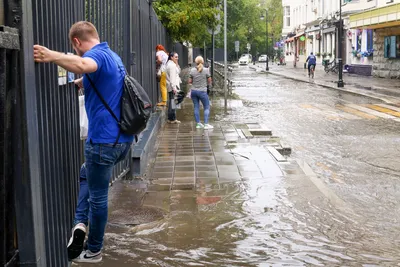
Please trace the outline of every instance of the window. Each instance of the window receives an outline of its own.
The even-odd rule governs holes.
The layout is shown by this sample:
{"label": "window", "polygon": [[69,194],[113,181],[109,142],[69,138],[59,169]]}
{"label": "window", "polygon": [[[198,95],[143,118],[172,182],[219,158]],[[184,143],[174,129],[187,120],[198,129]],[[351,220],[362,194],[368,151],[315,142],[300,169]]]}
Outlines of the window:
{"label": "window", "polygon": [[285,27],[289,27],[291,26],[290,11],[290,6],[285,6],[284,9],[284,25]]}
{"label": "window", "polygon": [[373,48],[373,30],[369,29],[371,30],[367,30],[367,50],[372,50]]}
{"label": "window", "polygon": [[400,36],[386,36],[384,39],[384,57],[387,58],[400,58],[400,51],[399,47],[400,43]]}
{"label": "window", "polygon": [[362,34],[363,30],[359,29],[358,29],[356,33],[356,50],[358,51],[362,49]]}
{"label": "window", "polygon": [[284,11],[284,16],[290,16],[290,6],[285,6]]}

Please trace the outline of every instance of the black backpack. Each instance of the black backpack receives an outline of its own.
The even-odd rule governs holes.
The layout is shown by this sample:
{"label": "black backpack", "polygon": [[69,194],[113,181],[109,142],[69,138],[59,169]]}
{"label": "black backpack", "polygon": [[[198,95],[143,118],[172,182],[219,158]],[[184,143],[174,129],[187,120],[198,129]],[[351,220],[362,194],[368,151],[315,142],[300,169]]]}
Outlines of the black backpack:
{"label": "black backpack", "polygon": [[[117,144],[121,133],[135,136],[137,142],[137,135],[145,129],[148,121],[152,112],[152,105],[148,96],[144,89],[134,78],[127,74],[125,69],[124,85],[121,100],[121,104],[120,121],[116,116],[96,87],[94,83],[88,75],[86,75],[92,87],[108,111],[117,122],[120,129],[120,132],[115,143]],[[118,68],[122,69],[116,61]]]}

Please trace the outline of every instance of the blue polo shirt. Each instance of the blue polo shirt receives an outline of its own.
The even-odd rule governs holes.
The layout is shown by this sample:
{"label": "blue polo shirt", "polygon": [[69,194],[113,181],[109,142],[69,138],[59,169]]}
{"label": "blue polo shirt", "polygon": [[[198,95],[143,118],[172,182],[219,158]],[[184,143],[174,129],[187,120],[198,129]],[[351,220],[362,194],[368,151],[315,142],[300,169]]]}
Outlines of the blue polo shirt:
{"label": "blue polo shirt", "polygon": [[[85,89],[85,106],[89,122],[88,141],[95,143],[115,143],[119,133],[119,128],[116,121],[105,107],[87,79],[86,75],[90,75],[91,79],[100,93],[118,118],[120,120],[120,115],[121,97],[123,92],[123,88],[125,71],[122,61],[118,55],[111,50],[105,41],[95,46],[84,54],[83,57],[87,57],[93,59],[97,64],[98,68],[95,73],[85,74],[83,80],[83,85]],[[133,142],[133,135],[126,135],[121,133],[118,143]]]}

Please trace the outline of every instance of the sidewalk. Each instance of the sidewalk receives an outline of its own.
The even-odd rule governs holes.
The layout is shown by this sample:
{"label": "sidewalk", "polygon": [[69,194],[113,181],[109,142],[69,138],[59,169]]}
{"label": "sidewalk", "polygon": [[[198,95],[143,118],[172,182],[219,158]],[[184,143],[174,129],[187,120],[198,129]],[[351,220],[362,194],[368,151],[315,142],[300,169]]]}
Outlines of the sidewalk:
{"label": "sidewalk", "polygon": [[[247,199],[241,192],[250,185],[265,184],[265,189],[274,192],[283,179],[289,175],[306,176],[297,163],[282,155],[290,154],[290,149],[262,125],[250,122],[243,124],[216,122],[212,118],[220,117],[222,108],[220,99],[212,102],[211,123],[215,128],[211,130],[196,129],[193,117],[193,106],[190,99],[186,99],[181,110],[177,111],[177,117],[181,124],[165,124],[158,136],[154,158],[149,166],[149,171],[143,180],[125,181],[117,181],[110,190],[109,205],[109,223],[106,231],[105,248],[102,266],[110,267],[119,266],[145,265],[157,259],[159,263],[177,253],[186,253],[193,249],[206,246],[225,253],[230,251],[225,248],[227,240],[234,237],[226,237],[222,240],[215,240],[215,235],[221,235],[215,227],[240,217],[241,202],[238,198]],[[241,100],[229,100],[229,106],[241,105]],[[188,266],[181,262],[173,262],[181,266]],[[218,262],[221,258],[217,255],[213,261]]]}
{"label": "sidewalk", "polygon": [[[308,70],[303,67],[304,63],[298,63],[298,67],[294,68],[290,62],[285,66],[269,65],[269,73],[305,82],[312,83],[322,86],[338,90],[365,96],[371,98],[378,99],[391,104],[396,104],[400,103],[400,84],[398,80],[390,79],[377,78],[370,76],[361,76],[347,73],[343,73],[343,79],[345,84],[344,88],[337,88],[338,75],[333,73],[325,73],[322,65],[317,65],[314,79],[308,79]],[[249,65],[250,67],[259,71],[265,71],[265,63],[258,63],[255,65]]]}
{"label": "sidewalk", "polygon": [[[196,129],[193,114],[193,105],[190,100],[186,99],[181,110],[177,110],[177,118],[182,124],[165,124],[157,137],[155,156],[149,165],[146,175],[142,180],[116,182],[110,192],[110,224],[119,224],[134,225],[149,222],[145,220],[141,223],[139,218],[131,219],[130,224],[128,217],[137,213],[137,206],[147,205],[160,208],[157,217],[162,213],[166,214],[172,211],[183,208],[191,203],[200,205],[220,201],[221,197],[214,194],[226,183],[237,182],[243,179],[258,178],[283,175],[279,163],[289,164],[285,156],[291,154],[291,149],[283,143],[262,125],[254,123],[242,124],[220,123],[210,122],[215,128],[211,130]],[[210,118],[220,115],[223,100],[214,100],[212,104]],[[191,199],[189,202],[176,204],[175,196],[181,197],[182,193]],[[228,107],[241,105],[241,100],[229,100]],[[207,192],[212,192],[211,197]]]}

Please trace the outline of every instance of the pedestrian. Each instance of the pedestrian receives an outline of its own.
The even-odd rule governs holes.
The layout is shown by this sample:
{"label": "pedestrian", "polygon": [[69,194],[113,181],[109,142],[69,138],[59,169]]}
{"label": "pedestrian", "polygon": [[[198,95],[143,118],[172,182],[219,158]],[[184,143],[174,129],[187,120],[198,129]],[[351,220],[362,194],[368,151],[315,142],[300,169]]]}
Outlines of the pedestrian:
{"label": "pedestrian", "polygon": [[[189,84],[191,92],[191,98],[193,102],[194,106],[194,115],[196,123],[196,128],[213,129],[214,127],[208,123],[209,116],[210,110],[210,103],[209,98],[207,92],[207,85],[211,86],[211,78],[209,68],[204,68],[204,61],[203,57],[199,56],[194,60],[197,66],[191,69],[189,79]],[[200,121],[200,102],[202,103],[204,110],[204,125]]]}
{"label": "pedestrian", "polygon": [[166,106],[167,100],[167,87],[166,70],[166,66],[168,59],[168,54],[164,47],[160,44],[159,43],[156,47],[156,55],[157,75],[160,80],[160,82],[161,102],[158,103],[157,106]]}
{"label": "pedestrian", "polygon": [[175,101],[175,97],[177,94],[179,90],[180,86],[180,78],[179,76],[180,70],[178,61],[179,57],[177,53],[172,51],[169,55],[167,64],[166,69],[167,84],[168,96],[168,123],[175,124],[180,124],[181,122],[180,121],[176,119],[176,106],[173,101]]}
{"label": "pedestrian", "polygon": [[[74,82],[85,89],[85,106],[89,122],[88,138],[85,144],[85,162],[82,166],[80,176],[80,188],[72,235],[67,246],[69,259],[78,262],[96,263],[101,261],[104,236],[108,213],[108,188],[114,166],[126,156],[133,140],[133,136],[121,133],[118,125],[110,113],[105,107],[91,85],[89,78],[93,81],[97,89],[119,119],[120,115],[121,101],[123,90],[125,71],[121,58],[109,48],[107,42],[100,42],[98,33],[94,25],[85,21],[80,21],[71,26],[69,33],[69,39],[77,55],[64,54],[39,45],[34,45],[34,61],[39,62],[52,62],[72,73],[84,75]],[[89,229],[87,244],[87,249],[83,251],[85,238],[88,225]]]}
{"label": "pedestrian", "polygon": [[307,56],[306,63],[308,62],[308,75],[310,78],[310,72],[311,66],[313,66],[315,71],[316,64],[316,60],[317,60],[315,55],[314,55],[312,51],[308,57]]}

